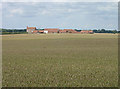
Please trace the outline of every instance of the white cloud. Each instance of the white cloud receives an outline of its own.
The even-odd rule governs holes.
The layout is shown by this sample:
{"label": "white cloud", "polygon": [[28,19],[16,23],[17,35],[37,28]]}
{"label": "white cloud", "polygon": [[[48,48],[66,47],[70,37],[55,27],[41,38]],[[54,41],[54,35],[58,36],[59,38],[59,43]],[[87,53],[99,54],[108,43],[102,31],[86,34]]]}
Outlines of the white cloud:
{"label": "white cloud", "polygon": [[12,14],[23,14],[23,10],[20,8],[16,8],[18,9],[14,9],[9,12]]}
{"label": "white cloud", "polygon": [[16,8],[18,7],[14,8],[10,7],[11,6],[5,6],[7,7],[3,7],[3,12],[4,16],[8,17],[21,16],[24,14],[24,10],[21,8]]}
{"label": "white cloud", "polygon": [[116,3],[112,4],[110,4],[109,6],[109,4],[104,6],[98,7],[97,8],[98,10],[103,11],[114,11],[118,9],[118,4]]}
{"label": "white cloud", "polygon": [[38,5],[38,2],[31,2],[27,3],[29,2],[25,2],[24,1],[25,5],[30,5],[34,6]]}
{"label": "white cloud", "polygon": [[68,12],[72,12],[76,10],[73,9],[68,9]]}
{"label": "white cloud", "polygon": [[13,3],[9,3],[7,2],[5,6],[4,4],[4,8],[7,8],[3,11],[8,11],[11,13],[7,15],[11,16],[16,15],[29,17],[32,16],[46,15],[50,14],[48,15],[55,16],[55,15],[62,16],[66,16],[67,14],[71,15],[73,13],[80,13],[80,15],[94,14],[95,16],[95,14],[99,15],[110,14],[108,13],[112,14],[116,14],[117,8],[117,3],[96,3],[80,2],[76,3],[78,2],[70,3],[72,2],[63,3],[65,2],[53,2],[55,3],[51,2],[34,2],[30,3],[32,2],[26,3],[28,2],[15,3],[17,2]]}
{"label": "white cloud", "polygon": [[98,9],[104,11],[102,10],[106,11],[110,11],[116,8],[111,7],[107,6],[109,7],[98,7]]}
{"label": "white cloud", "polygon": [[[4,25],[8,27],[12,27],[12,23],[16,26],[21,27],[24,25],[37,25],[41,27],[42,26],[43,28],[48,26],[49,27],[59,26],[60,27],[64,26],[65,27],[74,25],[72,26],[75,27],[79,27],[79,25],[83,26],[84,27],[88,22],[89,27],[94,28],[96,25],[96,27],[100,28],[101,25],[102,27],[102,24],[112,24],[112,23],[116,26],[117,18],[116,18],[118,14],[116,13],[117,11],[117,2],[116,4],[112,3],[108,3],[92,2],[93,3],[85,2],[66,2],[68,3],[61,2],[57,3],[59,2],[50,3],[52,2],[28,2],[30,3],[24,2],[18,2],[20,3],[12,2],[14,3],[7,2],[7,3],[5,2],[3,6],[4,6],[3,11],[4,13],[3,17]],[[9,16],[6,20],[6,16],[9,15]],[[75,23],[73,24],[73,21]],[[92,27],[93,25],[94,27]],[[61,24],[62,23],[64,24]],[[60,23],[60,26],[59,25]]]}
{"label": "white cloud", "polygon": [[50,12],[46,10],[44,10],[40,13],[43,15],[48,15],[49,14],[50,16]]}

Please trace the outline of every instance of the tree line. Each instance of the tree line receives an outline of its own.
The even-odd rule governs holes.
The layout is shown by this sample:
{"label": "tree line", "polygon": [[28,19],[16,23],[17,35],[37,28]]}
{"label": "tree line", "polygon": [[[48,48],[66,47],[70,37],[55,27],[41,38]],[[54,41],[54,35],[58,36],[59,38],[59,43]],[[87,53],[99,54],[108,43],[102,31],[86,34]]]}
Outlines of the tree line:
{"label": "tree line", "polygon": [[[111,30],[101,29],[96,30],[98,29],[93,29],[95,30],[91,30],[95,33],[115,33],[113,34],[118,33],[120,33],[120,31],[115,30]],[[80,30],[74,29],[79,32],[82,30]]]}
{"label": "tree line", "polygon": [[100,29],[96,30],[96,29],[92,31],[95,33],[115,33],[113,34],[117,33],[120,33],[120,31],[114,30],[110,30]]}
{"label": "tree line", "polygon": [[0,29],[0,33],[4,35],[5,34],[26,34],[26,32],[27,34],[26,29]]}

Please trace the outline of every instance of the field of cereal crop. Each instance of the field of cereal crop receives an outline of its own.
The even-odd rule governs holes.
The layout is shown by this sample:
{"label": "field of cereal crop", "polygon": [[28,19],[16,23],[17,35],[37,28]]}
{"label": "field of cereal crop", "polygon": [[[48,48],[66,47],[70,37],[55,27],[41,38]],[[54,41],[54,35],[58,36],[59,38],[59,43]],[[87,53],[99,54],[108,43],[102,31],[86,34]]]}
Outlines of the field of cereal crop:
{"label": "field of cereal crop", "polygon": [[118,35],[114,34],[18,34],[16,35],[4,35],[2,38],[2,55],[3,81],[3,86],[6,87],[22,87],[20,86],[27,87],[94,87],[92,86],[99,87],[117,87],[118,85]]}

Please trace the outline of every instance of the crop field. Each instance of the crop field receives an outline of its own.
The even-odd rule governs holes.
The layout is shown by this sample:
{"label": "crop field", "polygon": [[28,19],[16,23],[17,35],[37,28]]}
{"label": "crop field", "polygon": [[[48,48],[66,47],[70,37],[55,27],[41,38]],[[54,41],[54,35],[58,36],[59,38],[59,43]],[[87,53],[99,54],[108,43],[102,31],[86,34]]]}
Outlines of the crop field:
{"label": "crop field", "polygon": [[117,87],[118,85],[118,35],[116,34],[18,34],[14,35],[6,35],[2,36],[2,65],[3,77],[2,81],[3,83],[3,87]]}

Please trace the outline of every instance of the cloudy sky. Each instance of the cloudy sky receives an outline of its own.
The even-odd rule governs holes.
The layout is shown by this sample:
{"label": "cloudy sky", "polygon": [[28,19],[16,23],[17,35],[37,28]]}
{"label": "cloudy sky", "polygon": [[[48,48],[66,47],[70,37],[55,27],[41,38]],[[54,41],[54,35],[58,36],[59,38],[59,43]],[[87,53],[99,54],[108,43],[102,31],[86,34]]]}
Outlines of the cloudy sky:
{"label": "cloudy sky", "polygon": [[118,29],[118,3],[116,2],[3,2],[2,9],[2,27],[5,28],[26,28],[26,26],[35,26],[38,28],[68,28],[85,29],[99,29],[103,28],[108,29]]}

